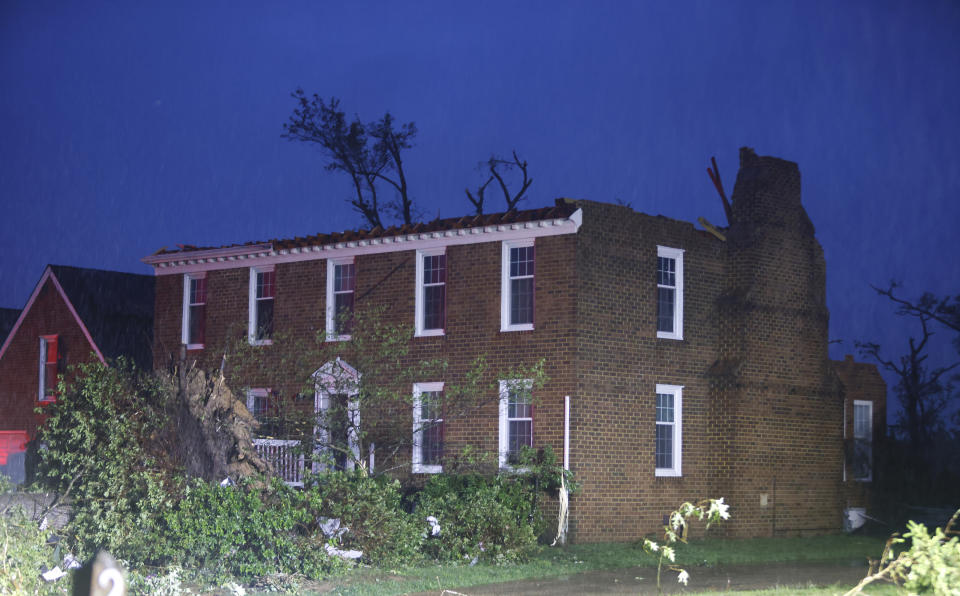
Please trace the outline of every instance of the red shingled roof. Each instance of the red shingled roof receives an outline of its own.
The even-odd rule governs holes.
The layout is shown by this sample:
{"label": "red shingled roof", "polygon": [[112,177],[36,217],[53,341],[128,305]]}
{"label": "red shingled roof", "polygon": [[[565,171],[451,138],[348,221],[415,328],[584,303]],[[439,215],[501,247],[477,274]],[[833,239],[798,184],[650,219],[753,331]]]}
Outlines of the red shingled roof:
{"label": "red shingled roof", "polygon": [[[506,212],[441,219],[437,219],[427,223],[415,223],[410,225],[394,226],[384,229],[380,227],[371,229],[347,230],[343,232],[325,233],[289,239],[275,239],[265,242],[272,245],[273,250],[279,250],[303,247],[318,246],[343,242],[430,232],[469,228],[544,220],[566,218],[573,214],[577,208],[574,202],[568,199],[557,199],[555,206],[528,210],[515,210]],[[201,247],[180,244],[178,249],[171,250],[163,248],[154,255],[177,254],[205,250],[223,249],[266,244],[263,242],[246,242],[248,243],[219,246]]]}

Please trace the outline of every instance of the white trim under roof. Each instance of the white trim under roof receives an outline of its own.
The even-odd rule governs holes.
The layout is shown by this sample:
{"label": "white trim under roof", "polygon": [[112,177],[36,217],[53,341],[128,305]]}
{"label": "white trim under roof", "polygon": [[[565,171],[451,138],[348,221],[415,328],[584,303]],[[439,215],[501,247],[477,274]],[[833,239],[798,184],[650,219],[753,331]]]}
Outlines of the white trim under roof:
{"label": "white trim under roof", "polygon": [[488,242],[497,242],[577,233],[582,223],[582,210],[578,209],[568,217],[519,222],[363,239],[326,244],[275,250],[271,244],[262,244],[145,256],[141,261],[154,267],[154,272],[156,276],[248,267],[258,267],[276,264],[334,258],[354,257],[359,255],[442,248],[449,246]]}

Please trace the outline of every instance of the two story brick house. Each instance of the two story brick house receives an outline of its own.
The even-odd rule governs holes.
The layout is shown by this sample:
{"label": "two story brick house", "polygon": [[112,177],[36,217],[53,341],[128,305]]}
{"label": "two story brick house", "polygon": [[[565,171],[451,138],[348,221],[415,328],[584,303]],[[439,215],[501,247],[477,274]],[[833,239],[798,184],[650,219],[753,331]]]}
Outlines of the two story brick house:
{"label": "two story brick house", "polygon": [[[338,324],[338,313],[382,306],[390,319],[414,328],[410,359],[445,358],[449,364],[443,378],[423,378],[411,384],[410,433],[422,419],[437,421],[439,436],[424,431],[413,438],[406,474],[442,473],[444,456],[468,444],[492,455],[505,468],[519,447],[552,445],[575,473],[583,489],[570,500],[570,535],[575,541],[632,540],[661,526],[663,515],[683,500],[724,495],[735,513],[725,531],[740,537],[837,531],[848,498],[844,477],[844,391],[827,353],[826,262],[800,198],[800,175],[796,164],[744,150],[733,194],[730,227],[707,233],[688,223],[592,201],[561,199],[553,207],[450,219],[396,228],[365,230],[213,248],[185,247],[144,257],[156,274],[154,365],[164,367],[185,343],[191,356],[212,367],[222,356],[210,347],[242,333],[268,363],[280,357],[270,344],[276,332],[310,339],[319,329],[333,343],[350,332]],[[485,354],[498,371],[544,359],[547,382],[532,395],[525,379],[496,378],[489,403],[466,419],[445,421],[431,404],[468,371],[477,354]],[[271,378],[268,365],[260,377],[248,380],[248,405],[258,412],[274,392],[296,393],[304,379]],[[316,363],[320,378],[335,365],[362,375],[345,359]],[[336,396],[318,381],[315,405],[320,410]],[[355,438],[350,448],[363,455],[372,447]]]}

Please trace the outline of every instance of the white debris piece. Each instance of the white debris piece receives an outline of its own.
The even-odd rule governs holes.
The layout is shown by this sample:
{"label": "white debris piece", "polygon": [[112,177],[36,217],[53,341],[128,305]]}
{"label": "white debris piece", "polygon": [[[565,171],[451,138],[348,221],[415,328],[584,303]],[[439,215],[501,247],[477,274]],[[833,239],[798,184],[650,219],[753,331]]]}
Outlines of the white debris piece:
{"label": "white debris piece", "polygon": [[362,551],[356,550],[342,550],[331,545],[327,544],[325,547],[326,551],[329,555],[354,560],[359,559],[363,555]]}
{"label": "white debris piece", "polygon": [[225,477],[220,483],[220,486],[223,487],[234,486],[235,484],[233,480],[229,477]]}
{"label": "white debris piece", "polygon": [[436,517],[432,516],[427,516],[426,520],[430,526],[430,536],[438,536],[441,532],[441,528]]}
{"label": "white debris piece", "polygon": [[41,574],[41,576],[45,581],[50,582],[54,582],[68,574],[58,566]]}
{"label": "white debris piece", "polygon": [[73,554],[67,553],[63,560],[63,564],[65,568],[69,570],[74,569],[78,569],[82,567],[81,563]]}
{"label": "white debris piece", "polygon": [[325,518],[321,517],[317,520],[320,525],[321,531],[328,537],[334,537],[339,538],[349,530],[346,526],[341,527],[341,520],[338,518]]}

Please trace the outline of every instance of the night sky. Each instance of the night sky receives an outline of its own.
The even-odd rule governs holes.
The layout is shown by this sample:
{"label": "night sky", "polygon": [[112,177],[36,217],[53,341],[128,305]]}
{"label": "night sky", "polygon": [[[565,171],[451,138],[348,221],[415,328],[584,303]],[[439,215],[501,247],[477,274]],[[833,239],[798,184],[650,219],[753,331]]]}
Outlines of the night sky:
{"label": "night sky", "polygon": [[[463,189],[482,183],[478,161],[516,149],[528,161],[534,182],[525,208],[544,206],[561,196],[631,204],[636,210],[694,222],[699,215],[723,226],[723,208],[704,170],[715,155],[728,192],[732,191],[740,146],[798,162],[803,178],[803,199],[826,253],[831,331],[833,357],[854,351],[853,340],[879,340],[890,355],[902,352],[912,328],[868,287],[902,280],[906,295],[960,293],[960,2],[522,2],[136,2],[5,0],[0,6],[0,306],[22,308],[47,263],[150,273],[139,258],[176,243],[215,245],[359,228],[364,222],[343,202],[350,192],[345,178],[324,171],[318,150],[280,137],[294,104],[289,94],[297,88],[342,99],[342,108],[368,122],[389,110],[400,122],[415,121],[420,132],[406,158],[408,180],[426,220],[470,213]],[[956,355],[943,331],[934,358],[942,362]]]}

